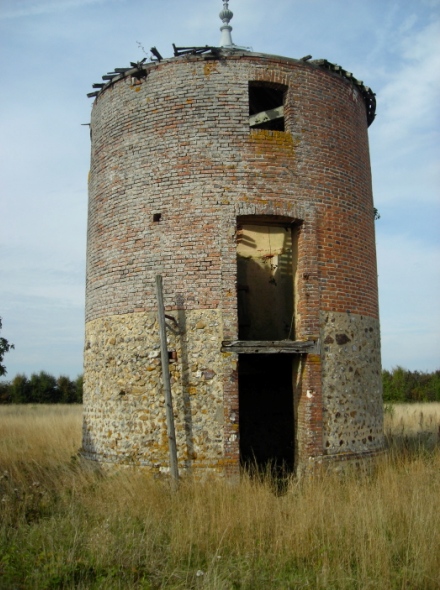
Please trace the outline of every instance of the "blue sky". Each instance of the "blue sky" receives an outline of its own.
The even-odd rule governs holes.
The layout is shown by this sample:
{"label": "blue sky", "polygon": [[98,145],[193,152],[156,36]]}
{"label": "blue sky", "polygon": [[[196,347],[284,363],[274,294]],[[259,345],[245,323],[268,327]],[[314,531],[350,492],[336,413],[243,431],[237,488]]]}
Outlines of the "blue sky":
{"label": "blue sky", "polygon": [[[153,44],[166,57],[172,56],[172,45],[218,45],[220,37],[218,12],[223,8],[221,0],[0,0],[0,50],[3,66],[0,97],[0,315],[3,319],[2,335],[17,345],[5,358],[9,379],[16,374],[45,371],[74,377],[82,372],[87,198],[87,177],[90,153],[88,123],[92,101],[85,96],[105,73],[143,58]],[[382,217],[376,222],[382,337],[382,357],[384,369],[400,365],[412,370],[430,371],[440,367],[440,168],[439,164],[440,44],[440,0],[270,0],[230,0],[234,42],[257,51],[299,58],[308,54],[340,64],[377,93],[377,118],[369,130],[375,203]]]}

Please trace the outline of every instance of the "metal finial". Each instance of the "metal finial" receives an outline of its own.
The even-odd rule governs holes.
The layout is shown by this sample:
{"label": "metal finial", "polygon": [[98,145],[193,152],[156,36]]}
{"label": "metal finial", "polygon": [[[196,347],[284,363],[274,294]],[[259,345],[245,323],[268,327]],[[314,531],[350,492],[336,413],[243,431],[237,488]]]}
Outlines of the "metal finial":
{"label": "metal finial", "polygon": [[220,47],[230,47],[234,46],[231,35],[232,28],[229,23],[233,16],[233,12],[229,9],[227,0],[223,2],[223,10],[219,14],[220,19],[222,20],[223,24],[220,28],[221,34]]}

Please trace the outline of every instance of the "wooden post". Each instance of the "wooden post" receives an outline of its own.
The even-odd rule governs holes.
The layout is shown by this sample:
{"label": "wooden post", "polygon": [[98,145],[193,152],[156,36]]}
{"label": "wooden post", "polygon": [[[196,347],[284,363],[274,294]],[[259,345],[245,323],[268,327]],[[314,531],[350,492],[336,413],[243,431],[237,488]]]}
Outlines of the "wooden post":
{"label": "wooden post", "polygon": [[163,380],[166,410],[167,428],[169,446],[170,462],[170,469],[173,486],[175,488],[177,487],[179,478],[177,460],[177,454],[174,421],[172,401],[172,397],[170,380],[169,365],[166,330],[164,305],[163,300],[162,275],[156,275],[156,291],[158,306],[158,316],[160,333],[161,351],[162,376]]}

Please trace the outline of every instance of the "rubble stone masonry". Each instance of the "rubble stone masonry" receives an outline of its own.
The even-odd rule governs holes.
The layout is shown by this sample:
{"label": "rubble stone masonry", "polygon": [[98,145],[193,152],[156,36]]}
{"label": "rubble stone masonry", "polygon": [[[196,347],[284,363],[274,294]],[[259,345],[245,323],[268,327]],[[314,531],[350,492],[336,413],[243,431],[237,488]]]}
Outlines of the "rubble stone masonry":
{"label": "rubble stone masonry", "polygon": [[[168,330],[171,374],[179,465],[179,470],[234,475],[240,470],[239,438],[238,353],[221,352],[221,341],[238,339],[236,233],[238,218],[247,216],[293,224],[297,231],[298,261],[295,280],[295,340],[319,340],[321,353],[298,356],[294,374],[295,440],[295,469],[299,472],[331,460],[349,460],[372,455],[383,448],[379,321],[373,209],[365,103],[358,88],[346,79],[302,61],[267,55],[235,52],[217,59],[186,55],[145,66],[145,77],[135,78],[128,74],[99,93],[94,103],[91,121],[92,149],[89,188],[83,455],[103,463],[136,464],[158,473],[168,470],[168,444],[162,386],[154,275],[163,275],[166,313],[176,318]],[[287,87],[284,103],[285,131],[249,128],[248,82],[263,82]]]}

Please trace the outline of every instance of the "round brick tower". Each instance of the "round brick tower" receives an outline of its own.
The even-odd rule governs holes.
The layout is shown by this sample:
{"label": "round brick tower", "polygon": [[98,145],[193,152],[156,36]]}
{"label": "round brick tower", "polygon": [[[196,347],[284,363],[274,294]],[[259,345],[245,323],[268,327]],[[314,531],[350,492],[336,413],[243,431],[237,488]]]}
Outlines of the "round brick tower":
{"label": "round brick tower", "polygon": [[324,60],[298,60],[229,48],[175,49],[175,57],[122,70],[97,91],[91,118],[92,149],[89,188],[83,455],[98,462],[141,465],[154,472],[169,470],[168,441],[163,390],[155,275],[163,275],[170,369],[179,472],[214,472],[233,476],[244,463],[273,464],[294,472],[306,471],[327,462],[356,461],[373,456],[383,448],[380,345],[374,223],[367,129],[374,117],[374,94],[348,72]]}

